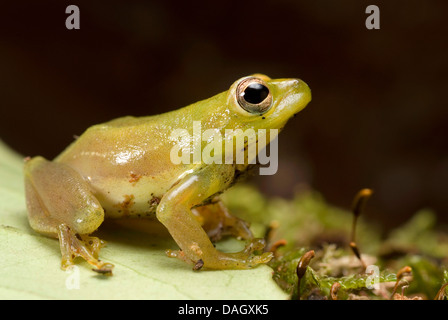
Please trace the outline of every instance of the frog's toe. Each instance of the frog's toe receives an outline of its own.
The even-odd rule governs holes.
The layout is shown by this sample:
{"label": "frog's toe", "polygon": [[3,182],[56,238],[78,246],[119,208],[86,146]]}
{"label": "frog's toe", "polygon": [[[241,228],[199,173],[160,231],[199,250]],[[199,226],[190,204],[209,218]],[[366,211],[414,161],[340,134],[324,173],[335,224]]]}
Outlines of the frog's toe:
{"label": "frog's toe", "polygon": [[[102,263],[98,268],[94,268],[91,270],[100,274],[108,275],[112,275],[112,270],[113,272],[114,265],[110,263]],[[102,262],[100,261],[99,261],[100,263]]]}
{"label": "frog's toe", "polygon": [[269,262],[273,257],[273,253],[267,252],[262,253],[266,243],[264,239],[260,238],[255,238],[248,243],[243,251],[238,254],[243,259],[247,259],[248,263],[247,264],[249,268],[253,267],[257,265]]}
{"label": "frog's toe", "polygon": [[255,266],[259,264],[264,264],[269,262],[274,256],[275,255],[271,252],[265,252],[264,254],[258,255],[253,256],[250,260],[251,264],[251,266]]}
{"label": "frog's toe", "polygon": [[247,254],[251,254],[258,251],[262,251],[264,248],[266,244],[266,243],[265,239],[261,238],[254,238],[248,243],[243,251],[243,253]]}
{"label": "frog's toe", "polygon": [[92,254],[95,258],[98,258],[100,249],[106,246],[106,242],[96,237],[87,236],[85,235],[81,235],[80,237],[83,242],[87,248]]}
{"label": "frog's toe", "polygon": [[176,258],[188,263],[192,263],[191,261],[185,254],[182,250],[177,250],[167,249],[165,252],[168,257],[172,258]]}

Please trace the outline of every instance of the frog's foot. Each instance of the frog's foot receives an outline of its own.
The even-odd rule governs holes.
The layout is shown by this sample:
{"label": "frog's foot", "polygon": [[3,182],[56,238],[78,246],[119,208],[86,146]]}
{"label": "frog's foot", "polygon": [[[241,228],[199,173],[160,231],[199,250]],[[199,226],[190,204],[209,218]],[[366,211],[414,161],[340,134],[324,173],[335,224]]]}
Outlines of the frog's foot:
{"label": "frog's foot", "polygon": [[60,224],[58,227],[58,235],[62,256],[61,267],[65,270],[74,264],[74,259],[77,257],[81,257],[94,267],[93,271],[104,274],[111,275],[114,265],[110,263],[104,262],[98,259],[98,255],[101,248],[105,246],[105,242],[96,237],[92,237],[85,235],[79,235],[74,232],[65,224]]}
{"label": "frog's foot", "polygon": [[273,253],[267,252],[262,253],[265,246],[265,242],[264,239],[255,238],[250,241],[242,251],[234,253],[224,253],[216,250],[209,256],[204,255],[201,259],[194,261],[188,258],[186,254],[181,250],[167,250],[166,253],[169,257],[173,257],[194,265],[194,269],[197,270],[203,267],[207,269],[247,269],[255,267],[259,264],[263,264],[269,262],[273,257]]}
{"label": "frog's foot", "polygon": [[192,209],[192,213],[196,216],[212,242],[219,241],[224,236],[233,236],[239,239],[249,240],[253,238],[253,236],[249,228],[249,224],[243,220],[232,215],[229,212],[222,202],[218,200],[210,204]]}
{"label": "frog's foot", "polygon": [[[269,262],[273,258],[273,254],[270,252],[263,252],[265,245],[265,240],[261,238],[255,238],[251,240],[241,252],[224,254],[227,256],[229,256],[228,263],[232,264],[236,262],[236,266],[231,268],[246,269],[254,267],[259,264],[263,264]],[[224,258],[225,263],[227,259]]]}

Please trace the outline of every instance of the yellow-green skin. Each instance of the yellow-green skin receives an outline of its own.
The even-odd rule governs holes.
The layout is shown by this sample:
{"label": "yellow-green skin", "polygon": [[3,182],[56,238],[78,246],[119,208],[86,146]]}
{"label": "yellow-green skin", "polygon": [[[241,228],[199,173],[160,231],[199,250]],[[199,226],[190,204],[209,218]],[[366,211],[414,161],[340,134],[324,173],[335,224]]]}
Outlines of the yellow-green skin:
{"label": "yellow-green skin", "polygon": [[75,234],[86,235],[95,231],[106,217],[141,216],[155,215],[165,225],[181,249],[181,258],[194,263],[198,261],[205,267],[214,269],[237,268],[247,268],[270,259],[268,254],[248,257],[232,256],[220,252],[215,249],[191,212],[192,208],[200,205],[232,184],[237,172],[245,170],[245,166],[230,164],[173,164],[169,154],[178,141],[172,138],[171,133],[176,129],[187,129],[192,135],[193,121],[201,121],[202,130],[216,129],[224,133],[224,129],[281,129],[291,117],[304,108],[311,99],[310,89],[303,81],[296,79],[271,79],[263,75],[255,75],[266,82],[272,97],[272,106],[268,112],[262,115],[252,114],[241,108],[236,99],[236,88],[244,78],[238,80],[227,91],[177,110],[159,115],[136,118],[128,116],[90,127],[52,162],[36,156],[25,164],[25,180],[30,224],[36,231],[61,238],[60,224],[67,225]]}

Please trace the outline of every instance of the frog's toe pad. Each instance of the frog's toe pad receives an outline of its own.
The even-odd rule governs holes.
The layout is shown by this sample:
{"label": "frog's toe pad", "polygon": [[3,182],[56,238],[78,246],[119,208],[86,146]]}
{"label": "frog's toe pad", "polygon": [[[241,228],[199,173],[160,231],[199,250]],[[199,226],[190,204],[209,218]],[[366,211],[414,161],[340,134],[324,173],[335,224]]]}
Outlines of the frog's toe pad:
{"label": "frog's toe pad", "polygon": [[175,250],[167,249],[165,252],[168,257],[173,258],[177,258],[183,261],[188,263],[192,263],[192,261],[186,257],[186,256],[182,250]]}
{"label": "frog's toe pad", "polygon": [[94,268],[91,270],[100,274],[111,276],[113,271],[114,265],[110,263],[104,263],[98,268]]}

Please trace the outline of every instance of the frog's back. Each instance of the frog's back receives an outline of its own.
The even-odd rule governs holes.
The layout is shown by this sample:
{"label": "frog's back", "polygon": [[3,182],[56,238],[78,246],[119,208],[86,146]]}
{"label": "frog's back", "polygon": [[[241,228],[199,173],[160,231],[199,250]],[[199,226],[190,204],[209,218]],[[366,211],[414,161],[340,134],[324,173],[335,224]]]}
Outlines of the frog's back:
{"label": "frog's back", "polygon": [[[180,109],[158,115],[143,117],[133,117],[129,116],[116,119],[90,128],[74,142],[60,155],[54,160],[69,164],[86,177],[115,175],[129,175],[130,171],[153,176],[159,176],[166,172],[176,174],[187,169],[184,165],[174,165],[170,158],[171,149],[180,142],[170,137],[175,129],[184,129],[193,134],[193,121],[202,121],[203,129],[212,128],[222,128],[226,126],[228,117],[218,115],[213,117],[210,116],[210,110],[214,110],[213,102],[215,98],[213,97]],[[219,97],[224,94],[215,96]]]}

